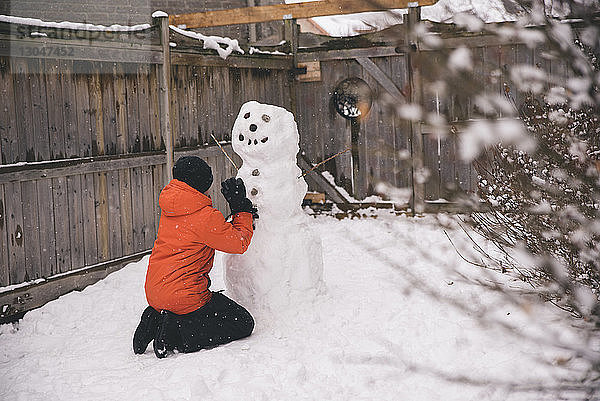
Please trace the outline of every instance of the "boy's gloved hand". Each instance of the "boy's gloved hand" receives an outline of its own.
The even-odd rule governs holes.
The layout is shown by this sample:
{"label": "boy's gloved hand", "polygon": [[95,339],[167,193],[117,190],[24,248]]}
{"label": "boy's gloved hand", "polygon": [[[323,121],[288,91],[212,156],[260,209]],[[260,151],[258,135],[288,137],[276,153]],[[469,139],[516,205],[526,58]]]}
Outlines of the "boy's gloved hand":
{"label": "boy's gloved hand", "polygon": [[233,177],[226,180],[221,183],[221,192],[229,204],[232,200],[236,198],[246,198],[246,191],[245,186],[241,178],[235,178]]}
{"label": "boy's gloved hand", "polygon": [[254,218],[258,218],[258,214],[256,212],[256,208],[253,206],[251,201],[246,197],[246,190],[242,178],[234,178],[232,177],[222,182],[221,187],[221,191],[229,205],[232,213],[247,212],[252,213]]}

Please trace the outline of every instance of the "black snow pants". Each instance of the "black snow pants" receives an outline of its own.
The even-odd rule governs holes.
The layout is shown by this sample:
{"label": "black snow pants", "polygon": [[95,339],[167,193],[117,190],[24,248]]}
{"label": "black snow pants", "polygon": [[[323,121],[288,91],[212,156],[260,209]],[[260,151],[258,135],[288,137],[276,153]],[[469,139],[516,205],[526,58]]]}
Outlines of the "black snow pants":
{"label": "black snow pants", "polygon": [[[252,333],[254,326],[254,320],[247,310],[221,293],[214,292],[209,302],[197,310],[188,314],[180,315],[167,311],[162,310],[160,314],[151,308],[151,314],[156,314],[151,320],[155,322],[150,329],[153,333],[154,347],[155,354],[159,357],[165,357],[167,352],[176,349],[181,352],[187,353],[213,347],[246,337]],[[144,353],[136,351],[136,339],[134,335],[134,353]],[[141,326],[144,321],[144,314],[148,314],[147,309],[142,316]]]}

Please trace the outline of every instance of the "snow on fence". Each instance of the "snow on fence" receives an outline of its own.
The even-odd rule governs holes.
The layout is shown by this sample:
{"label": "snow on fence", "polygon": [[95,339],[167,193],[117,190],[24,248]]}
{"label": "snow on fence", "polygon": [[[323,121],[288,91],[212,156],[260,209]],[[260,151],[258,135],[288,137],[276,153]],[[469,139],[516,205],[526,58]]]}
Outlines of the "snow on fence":
{"label": "snow on fence", "polygon": [[[161,106],[160,76],[164,57],[160,24],[133,31],[68,29],[0,21],[0,254],[0,320],[15,315],[104,277],[108,272],[148,252],[154,241],[159,215],[157,196],[168,178],[166,147],[160,124],[168,121],[172,132],[175,158],[185,154],[198,154],[212,164],[216,183],[236,173],[210,137],[226,143],[241,103],[253,99],[294,110],[301,138],[301,153],[313,165],[352,146],[352,124],[335,113],[331,92],[342,79],[360,76],[376,95],[370,114],[360,122],[358,135],[354,135],[360,161],[354,183],[354,196],[359,199],[371,194],[379,181],[399,187],[413,186],[412,160],[420,158],[431,175],[424,186],[424,199],[434,201],[459,188],[470,192],[476,189],[476,171],[457,157],[457,142],[462,126],[474,116],[474,102],[460,93],[441,94],[423,90],[422,104],[431,112],[443,112],[453,121],[452,134],[438,141],[429,128],[402,120],[389,110],[390,104],[404,103],[415,64],[410,60],[404,27],[394,27],[381,32],[342,40],[300,34],[298,53],[292,56],[278,52],[236,52],[223,59],[192,36],[170,30],[170,84],[168,110]],[[562,68],[562,62],[545,60],[521,43],[494,39],[440,26],[439,30],[447,48],[468,47],[473,51],[474,67],[491,92],[503,94],[510,83],[507,66],[517,63],[535,64],[554,73]],[[324,165],[340,185],[349,188],[353,173],[351,153],[344,153]],[[436,78],[428,75],[427,66],[436,63],[437,53],[423,48],[420,52],[420,85]],[[215,184],[210,195],[219,209],[228,212]],[[306,178],[313,190],[328,180],[313,180],[310,173]],[[304,75],[294,65],[293,59],[312,72]],[[422,142],[411,140],[415,128],[422,132]],[[513,93],[517,105],[522,95]]]}

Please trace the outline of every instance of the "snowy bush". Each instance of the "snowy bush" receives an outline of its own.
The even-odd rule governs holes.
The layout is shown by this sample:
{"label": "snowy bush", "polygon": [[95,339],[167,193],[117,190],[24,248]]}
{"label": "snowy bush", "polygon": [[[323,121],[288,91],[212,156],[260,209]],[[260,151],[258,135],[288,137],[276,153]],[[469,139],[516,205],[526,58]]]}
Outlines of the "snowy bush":
{"label": "snowy bush", "polygon": [[[522,119],[530,133],[537,139],[537,150],[528,153],[514,147],[508,147],[498,144],[487,151],[487,158],[480,158],[477,164],[481,177],[479,184],[480,196],[487,206],[490,212],[471,214],[471,220],[474,228],[498,246],[504,257],[496,261],[505,268],[510,266],[519,271],[525,279],[538,286],[550,283],[557,284],[548,295],[555,300],[560,300],[579,315],[591,319],[593,308],[582,307],[590,302],[584,299],[576,299],[579,293],[574,289],[581,285],[591,288],[596,294],[600,293],[600,184],[597,166],[598,139],[600,135],[600,120],[593,108],[575,111],[564,105],[549,105],[529,96],[522,108]],[[520,245],[535,257],[531,267],[523,266],[512,257],[513,249]]]}
{"label": "snowy bush", "polygon": [[[550,301],[579,319],[573,319],[572,324],[580,328],[580,339],[568,345],[558,336],[548,335],[548,341],[572,352],[573,359],[588,366],[587,372],[576,380],[584,388],[597,389],[600,378],[600,359],[597,353],[600,323],[600,161],[600,26],[599,19],[600,3],[596,0],[501,0],[515,16],[515,22],[508,24],[485,24],[472,14],[453,15],[453,23],[474,34],[472,49],[445,47],[442,34],[428,33],[426,24],[418,25],[415,34],[419,42],[435,50],[416,54],[424,81],[423,88],[427,98],[440,98],[455,109],[440,110],[439,104],[421,104],[425,121],[439,137],[458,135],[462,160],[475,165],[480,175],[477,195],[456,194],[455,201],[465,200],[464,207],[477,210],[464,220],[482,236],[475,235],[466,227],[465,232],[472,241],[474,254],[462,256],[477,266],[511,272],[530,284],[531,292],[507,291],[494,284],[480,283],[527,309],[533,293],[543,301]],[[483,75],[474,47],[479,33],[498,38],[500,42],[524,43],[534,53],[539,64],[514,62]],[[465,120],[466,128],[462,133],[452,132],[455,121]],[[594,389],[585,399],[593,399]],[[532,315],[531,325],[538,323]]]}

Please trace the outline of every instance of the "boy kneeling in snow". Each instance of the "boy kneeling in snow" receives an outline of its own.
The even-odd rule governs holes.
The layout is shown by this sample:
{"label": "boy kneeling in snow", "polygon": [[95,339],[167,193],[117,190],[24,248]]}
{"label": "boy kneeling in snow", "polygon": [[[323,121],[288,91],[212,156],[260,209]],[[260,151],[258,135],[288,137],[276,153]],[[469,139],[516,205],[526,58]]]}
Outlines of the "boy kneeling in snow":
{"label": "boy kneeling in snow", "polygon": [[230,342],[250,335],[254,327],[254,320],[247,310],[222,294],[210,291],[209,273],[213,264],[215,249],[229,253],[244,253],[249,246],[253,232],[252,225],[256,210],[246,195],[246,191],[242,180],[231,178],[223,182],[221,190],[234,216],[231,223],[226,222],[221,212],[213,208],[211,200],[205,193],[211,186],[213,179],[211,168],[200,157],[181,157],[173,168],[173,179],[162,191],[159,198],[161,215],[158,233],[150,258],[145,283],[146,296],[149,306],[144,311],[133,338],[134,353],[143,354],[153,339],[156,357],[164,358],[168,351],[192,352]]}

